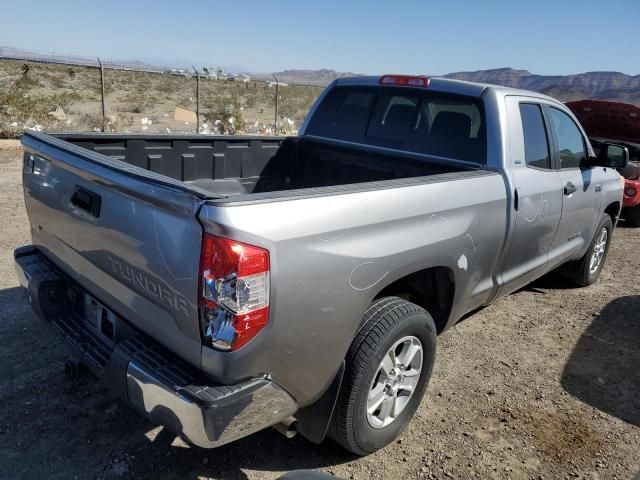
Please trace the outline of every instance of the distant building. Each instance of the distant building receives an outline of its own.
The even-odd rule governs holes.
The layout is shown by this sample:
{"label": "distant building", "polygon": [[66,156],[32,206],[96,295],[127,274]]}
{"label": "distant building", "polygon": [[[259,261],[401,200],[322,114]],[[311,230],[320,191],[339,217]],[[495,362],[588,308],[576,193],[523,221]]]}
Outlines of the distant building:
{"label": "distant building", "polygon": [[188,72],[184,69],[171,69],[167,72],[172,75],[183,76],[189,76],[189,72]]}

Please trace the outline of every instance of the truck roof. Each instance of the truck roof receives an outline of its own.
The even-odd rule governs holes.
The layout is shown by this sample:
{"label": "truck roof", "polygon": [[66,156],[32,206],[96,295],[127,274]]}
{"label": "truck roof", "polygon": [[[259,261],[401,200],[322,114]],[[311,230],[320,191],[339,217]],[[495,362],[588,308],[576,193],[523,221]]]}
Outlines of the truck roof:
{"label": "truck roof", "polygon": [[[428,90],[461,94],[476,97],[480,97],[485,90],[492,90],[497,94],[502,96],[511,95],[531,96],[555,102],[560,103],[557,99],[548,96],[537,92],[497,85],[465,81],[434,76],[430,76]],[[358,77],[348,77],[340,78],[334,81],[336,86],[369,86],[378,85],[380,81],[381,76],[360,76]]]}

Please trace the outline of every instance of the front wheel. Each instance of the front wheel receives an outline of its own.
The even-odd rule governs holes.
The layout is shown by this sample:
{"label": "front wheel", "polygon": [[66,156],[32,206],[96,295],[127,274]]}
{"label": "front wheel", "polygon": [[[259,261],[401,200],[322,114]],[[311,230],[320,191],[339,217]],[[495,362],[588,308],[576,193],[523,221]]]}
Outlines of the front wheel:
{"label": "front wheel", "polygon": [[612,236],[613,228],[611,217],[605,214],[601,219],[596,230],[591,243],[585,255],[578,261],[570,263],[563,270],[568,278],[574,283],[580,286],[587,286],[592,284],[598,279],[604,265],[607,255]]}
{"label": "front wheel", "polygon": [[421,307],[397,297],[386,297],[374,301],[365,313],[362,325],[347,354],[345,375],[333,416],[329,433],[332,438],[348,450],[358,455],[367,455],[387,445],[397,438],[413,416],[420,403],[431,375],[435,358],[436,344],[436,328],[431,315]]}

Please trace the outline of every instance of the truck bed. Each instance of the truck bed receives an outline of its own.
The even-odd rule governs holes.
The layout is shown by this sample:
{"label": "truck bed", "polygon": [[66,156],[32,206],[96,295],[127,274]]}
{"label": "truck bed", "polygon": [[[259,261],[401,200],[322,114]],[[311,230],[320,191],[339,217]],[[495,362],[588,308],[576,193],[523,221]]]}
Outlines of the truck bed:
{"label": "truck bed", "polygon": [[339,186],[397,179],[421,177],[477,169],[478,165],[468,166],[461,162],[439,160],[416,154],[372,147],[349,145],[345,142],[289,137],[172,136],[156,135],[69,134],[53,134],[55,138],[83,148],[192,186],[213,197],[231,197],[314,188]]}

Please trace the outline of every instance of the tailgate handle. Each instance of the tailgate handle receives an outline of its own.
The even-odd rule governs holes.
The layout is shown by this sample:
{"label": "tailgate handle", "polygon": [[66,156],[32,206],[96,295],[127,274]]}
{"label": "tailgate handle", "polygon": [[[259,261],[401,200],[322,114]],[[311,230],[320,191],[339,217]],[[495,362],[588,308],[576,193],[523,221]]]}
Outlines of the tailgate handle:
{"label": "tailgate handle", "polygon": [[97,194],[77,185],[74,187],[74,192],[70,200],[73,205],[87,212],[93,216],[99,219],[101,204],[101,197]]}

